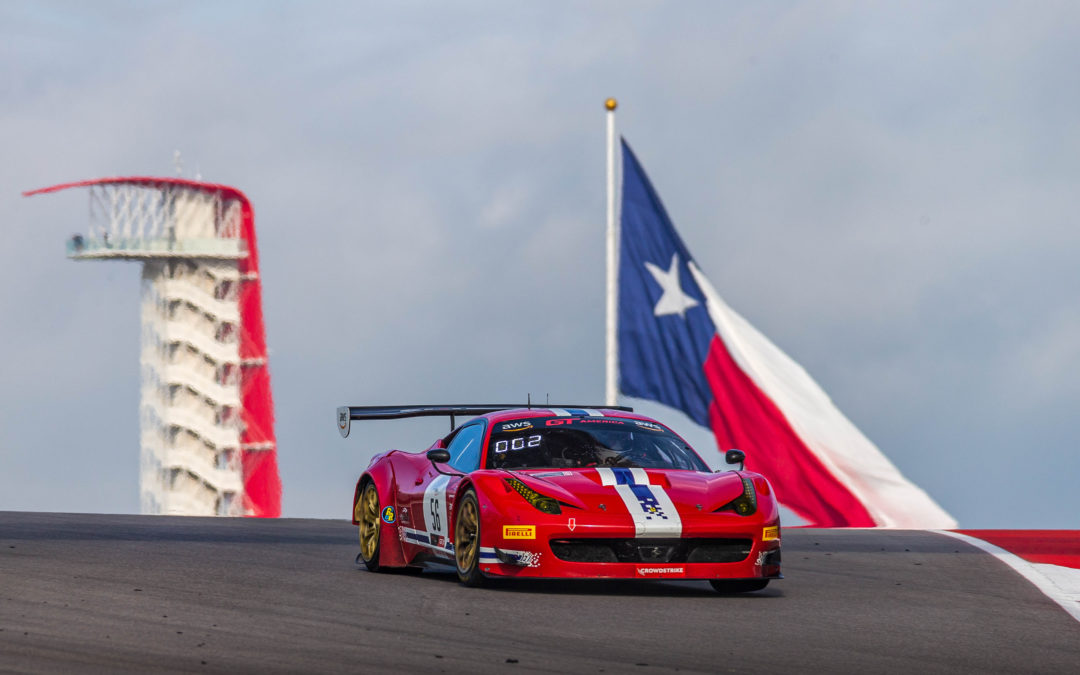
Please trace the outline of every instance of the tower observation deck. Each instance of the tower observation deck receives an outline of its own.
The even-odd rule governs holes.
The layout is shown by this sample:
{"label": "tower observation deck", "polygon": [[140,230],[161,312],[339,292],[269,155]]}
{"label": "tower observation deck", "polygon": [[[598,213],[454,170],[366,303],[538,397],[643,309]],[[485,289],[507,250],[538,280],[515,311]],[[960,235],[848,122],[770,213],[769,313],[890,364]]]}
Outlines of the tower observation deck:
{"label": "tower observation deck", "polygon": [[253,209],[246,195],[232,187],[176,178],[119,177],[62,184],[23,193],[27,196],[85,187],[90,195],[90,221],[87,233],[74,235],[67,243],[67,257],[76,260],[121,260],[142,262],[142,312],[140,426],[140,497],[142,513],[156,514],[278,517],[281,509],[281,484],[278,469]]}

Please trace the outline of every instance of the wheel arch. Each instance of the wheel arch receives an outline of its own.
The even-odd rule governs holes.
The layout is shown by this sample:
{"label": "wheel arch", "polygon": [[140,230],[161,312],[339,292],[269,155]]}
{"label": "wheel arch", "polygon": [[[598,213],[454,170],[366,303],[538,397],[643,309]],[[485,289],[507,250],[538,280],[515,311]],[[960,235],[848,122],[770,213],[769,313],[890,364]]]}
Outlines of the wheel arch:
{"label": "wheel arch", "polygon": [[471,488],[476,492],[478,501],[479,502],[481,498],[481,492],[476,488],[475,483],[470,476],[465,476],[459,483],[455,489],[453,503],[453,509],[451,515],[450,523],[448,523],[448,532],[453,532],[456,525],[458,512],[460,508],[461,500],[467,490]]}
{"label": "wheel arch", "polygon": [[470,474],[463,477],[456,487],[454,495],[454,509],[456,513],[458,498],[462,496],[466,490],[470,488],[474,489],[481,505],[492,503],[496,497],[490,493],[503,487],[502,478],[503,477],[483,473],[479,474]]}
{"label": "wheel arch", "polygon": [[379,550],[379,565],[387,567],[401,567],[406,565],[399,529],[400,522],[394,466],[388,458],[383,458],[371,466],[361,474],[357,481],[354,491],[352,521],[353,525],[360,525],[356,518],[356,506],[365,485],[369,482],[375,485],[381,509],[391,504],[394,508],[395,516],[393,523],[387,523],[380,515]]}
{"label": "wheel arch", "polygon": [[500,491],[508,491],[503,482],[503,476],[484,473],[468,475],[460,481],[455,490],[453,508],[451,515],[450,532],[454,531],[461,502],[461,498],[469,488],[473,489],[477,497],[481,528],[481,539],[487,541],[501,524],[505,514],[505,508],[500,506]]}

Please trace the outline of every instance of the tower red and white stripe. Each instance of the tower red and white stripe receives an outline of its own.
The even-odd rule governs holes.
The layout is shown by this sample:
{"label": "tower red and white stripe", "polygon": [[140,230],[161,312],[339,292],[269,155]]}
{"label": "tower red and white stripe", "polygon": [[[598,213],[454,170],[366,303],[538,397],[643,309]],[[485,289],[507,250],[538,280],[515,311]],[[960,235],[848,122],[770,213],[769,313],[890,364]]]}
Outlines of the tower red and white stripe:
{"label": "tower red and white stripe", "polygon": [[275,434],[253,210],[250,200],[234,187],[179,178],[116,177],[68,183],[26,192],[25,197],[75,188],[88,188],[92,223],[86,235],[75,235],[67,246],[72,259],[125,260],[143,262],[143,314],[140,493],[143,512],[194,515],[244,515],[276,518],[281,512],[281,482],[278,474]]}

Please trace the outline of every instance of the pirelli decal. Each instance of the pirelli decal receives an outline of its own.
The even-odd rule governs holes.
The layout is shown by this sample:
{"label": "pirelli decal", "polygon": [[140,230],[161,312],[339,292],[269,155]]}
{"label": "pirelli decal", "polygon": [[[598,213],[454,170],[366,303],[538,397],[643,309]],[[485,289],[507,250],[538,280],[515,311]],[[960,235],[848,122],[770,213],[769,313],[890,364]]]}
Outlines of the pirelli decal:
{"label": "pirelli decal", "polygon": [[536,538],[536,527],[533,525],[503,525],[503,539],[527,539],[531,540]]}
{"label": "pirelli decal", "polygon": [[682,535],[681,519],[670,497],[662,486],[651,484],[644,468],[597,468],[602,485],[614,488],[623,502],[634,522],[636,537],[645,538],[678,537]]}

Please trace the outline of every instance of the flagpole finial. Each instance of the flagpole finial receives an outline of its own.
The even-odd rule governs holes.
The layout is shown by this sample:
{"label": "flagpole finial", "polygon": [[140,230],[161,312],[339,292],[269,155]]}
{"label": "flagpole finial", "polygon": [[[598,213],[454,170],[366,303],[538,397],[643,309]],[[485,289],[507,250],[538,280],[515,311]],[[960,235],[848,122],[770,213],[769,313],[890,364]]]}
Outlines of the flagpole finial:
{"label": "flagpole finial", "polygon": [[609,111],[614,111],[617,106],[617,102],[615,98],[608,98],[605,102],[605,108]]}

